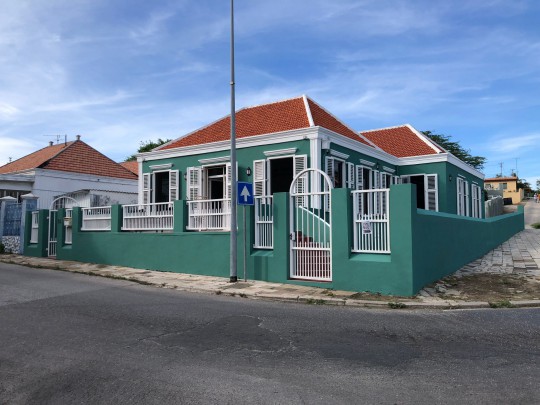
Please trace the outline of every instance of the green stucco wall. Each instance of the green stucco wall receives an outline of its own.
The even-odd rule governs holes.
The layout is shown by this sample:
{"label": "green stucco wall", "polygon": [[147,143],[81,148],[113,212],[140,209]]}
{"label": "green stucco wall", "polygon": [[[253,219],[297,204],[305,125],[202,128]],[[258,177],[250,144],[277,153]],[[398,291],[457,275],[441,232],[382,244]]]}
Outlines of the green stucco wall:
{"label": "green stucco wall", "polygon": [[[288,193],[275,193],[274,198],[274,248],[270,250],[254,249],[253,207],[246,207],[247,278],[267,281],[297,284],[352,291],[366,291],[405,296],[413,295],[426,284],[455,271],[465,264],[481,256],[524,228],[523,209],[519,207],[518,212],[485,220],[469,218],[417,209],[415,185],[409,184],[390,186],[390,230],[391,254],[367,254],[351,253],[352,239],[352,207],[350,191],[346,189],[332,189],[332,253],[333,281],[326,283],[289,280],[289,215],[290,205]],[[112,206],[112,231],[98,232],[80,232],[81,209],[73,208],[73,245],[63,245],[63,225],[59,222],[57,258],[67,260],[128,266],[136,268],[229,277],[229,232],[185,232],[186,202],[180,200],[175,202],[174,231],[169,233],[149,232],[121,232],[121,206]],[[46,210],[40,211],[40,240],[38,244],[28,244],[30,220],[28,220],[25,236],[25,255],[46,256]],[[243,216],[244,208],[240,207],[238,211],[239,226],[238,241],[238,277],[243,279],[243,263],[244,239]]]}

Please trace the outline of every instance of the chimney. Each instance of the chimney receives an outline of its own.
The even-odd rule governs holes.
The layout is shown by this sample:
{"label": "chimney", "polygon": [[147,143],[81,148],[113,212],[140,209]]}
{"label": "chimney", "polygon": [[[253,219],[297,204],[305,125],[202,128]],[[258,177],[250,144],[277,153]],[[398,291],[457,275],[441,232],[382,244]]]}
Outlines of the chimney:
{"label": "chimney", "polygon": [[54,142],[53,144],[53,141],[49,141],[49,146],[53,146]]}
{"label": "chimney", "polygon": [[76,139],[78,142],[81,138],[81,135],[76,135]]}

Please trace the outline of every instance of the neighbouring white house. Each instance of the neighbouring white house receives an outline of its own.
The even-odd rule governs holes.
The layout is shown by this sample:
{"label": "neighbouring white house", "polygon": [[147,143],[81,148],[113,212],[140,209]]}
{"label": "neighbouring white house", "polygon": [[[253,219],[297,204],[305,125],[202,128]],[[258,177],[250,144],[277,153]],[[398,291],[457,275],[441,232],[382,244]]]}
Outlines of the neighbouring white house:
{"label": "neighbouring white house", "polygon": [[0,197],[10,196],[20,200],[21,195],[30,193],[39,198],[37,202],[38,208],[47,209],[53,200],[59,196],[70,193],[77,193],[89,201],[88,194],[104,196],[110,194],[114,203],[129,203],[137,193],[137,182],[138,176],[128,169],[110,159],[81,140],[79,135],[75,141],[57,144],[51,142],[48,146],[0,167]]}

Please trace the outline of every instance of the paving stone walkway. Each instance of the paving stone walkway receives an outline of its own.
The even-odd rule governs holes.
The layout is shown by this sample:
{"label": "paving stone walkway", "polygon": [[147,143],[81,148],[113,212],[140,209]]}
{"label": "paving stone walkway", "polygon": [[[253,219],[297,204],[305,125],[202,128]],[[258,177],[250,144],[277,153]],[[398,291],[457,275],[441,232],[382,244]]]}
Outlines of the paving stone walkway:
{"label": "paving stone walkway", "polygon": [[522,275],[530,277],[540,277],[540,230],[532,229],[527,229],[517,234],[483,257],[468,264],[454,274],[458,277],[463,275],[484,273],[503,274],[511,274]]}

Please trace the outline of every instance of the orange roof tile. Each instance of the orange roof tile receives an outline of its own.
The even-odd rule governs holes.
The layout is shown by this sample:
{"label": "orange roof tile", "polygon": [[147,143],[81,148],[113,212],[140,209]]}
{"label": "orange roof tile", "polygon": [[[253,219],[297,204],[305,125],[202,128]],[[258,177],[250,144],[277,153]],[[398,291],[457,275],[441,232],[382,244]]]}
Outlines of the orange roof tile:
{"label": "orange roof tile", "polygon": [[103,176],[130,179],[137,179],[136,175],[91,147],[82,141],[78,140],[64,144],[52,145],[25,156],[15,161],[0,167],[0,174],[9,173],[13,173],[37,168]]}
{"label": "orange roof tile", "polygon": [[308,103],[314,123],[317,126],[323,127],[330,130],[367,145],[372,146],[358,135],[357,133],[348,127],[312,100],[308,98]]}
{"label": "orange roof tile", "polygon": [[[414,131],[407,125],[367,131],[362,131],[361,134],[384,151],[397,157],[406,157],[428,155],[440,153],[444,153],[445,151],[429,139],[427,140],[434,148],[429,145]],[[439,152],[434,150],[435,147]]]}
{"label": "orange roof tile", "polygon": [[125,161],[118,163],[122,166],[138,176],[138,162],[136,161]]}
{"label": "orange roof tile", "polygon": [[[302,96],[292,99],[241,109],[236,112],[236,134],[237,138],[268,134],[310,127],[308,113],[312,116],[315,126],[321,126],[365,144],[369,144],[352,130],[338,120],[317,104],[308,98],[309,112]],[[230,115],[216,121],[211,124],[156,149],[160,150],[204,144],[213,142],[226,141],[230,139]]]}
{"label": "orange roof tile", "polygon": [[11,173],[34,169],[38,167],[72,144],[74,142],[69,142],[65,144],[59,144],[48,146],[0,167],[0,174]]}

